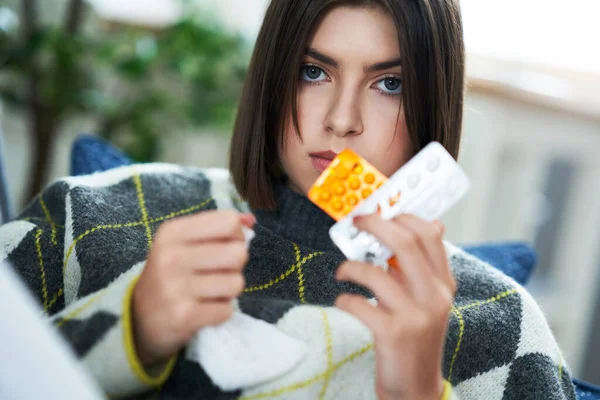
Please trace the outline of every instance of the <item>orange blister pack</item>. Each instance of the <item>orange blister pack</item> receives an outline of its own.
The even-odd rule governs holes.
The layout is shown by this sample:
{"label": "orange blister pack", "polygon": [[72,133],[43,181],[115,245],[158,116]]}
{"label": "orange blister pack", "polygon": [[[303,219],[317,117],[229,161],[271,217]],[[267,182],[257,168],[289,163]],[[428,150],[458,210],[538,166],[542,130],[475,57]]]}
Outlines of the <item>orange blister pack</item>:
{"label": "orange blister pack", "polygon": [[337,155],[319,177],[309,191],[308,196],[311,201],[318,206],[334,219],[338,221],[346,216],[357,206],[387,181],[387,177],[380,172],[373,166],[353,151],[346,149]]}
{"label": "orange blister pack", "polygon": [[[323,172],[309,191],[308,196],[310,200],[337,221],[341,220],[389,179],[359,155],[347,149],[337,155]],[[397,258],[393,257],[388,260],[388,268],[398,268]]]}

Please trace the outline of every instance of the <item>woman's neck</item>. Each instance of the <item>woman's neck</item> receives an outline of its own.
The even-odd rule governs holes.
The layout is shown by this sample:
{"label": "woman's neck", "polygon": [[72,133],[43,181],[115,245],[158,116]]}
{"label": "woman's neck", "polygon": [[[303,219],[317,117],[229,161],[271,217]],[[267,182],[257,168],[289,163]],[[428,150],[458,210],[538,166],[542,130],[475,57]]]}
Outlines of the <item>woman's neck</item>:
{"label": "woman's neck", "polygon": [[270,230],[279,236],[300,244],[324,251],[339,251],[329,236],[329,228],[336,222],[315,205],[305,196],[282,184],[276,184],[275,191],[277,206],[276,211],[253,210],[259,224]]}

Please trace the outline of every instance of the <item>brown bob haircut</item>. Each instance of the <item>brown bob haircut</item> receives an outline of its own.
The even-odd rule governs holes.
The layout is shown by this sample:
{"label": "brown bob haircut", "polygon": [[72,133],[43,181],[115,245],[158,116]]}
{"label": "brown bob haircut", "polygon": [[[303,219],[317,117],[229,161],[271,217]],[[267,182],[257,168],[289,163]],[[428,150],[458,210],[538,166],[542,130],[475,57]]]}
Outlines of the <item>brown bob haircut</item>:
{"label": "brown bob haircut", "polygon": [[378,7],[390,15],[396,23],[402,60],[403,105],[407,126],[414,154],[431,141],[438,141],[457,159],[462,125],[464,81],[464,45],[459,0],[272,0],[267,12],[254,49],[238,109],[231,145],[229,166],[236,189],[251,208],[273,210],[276,206],[273,183],[282,173],[278,155],[290,109],[295,126],[298,131],[296,96],[300,70],[308,40],[326,13],[336,6]]}

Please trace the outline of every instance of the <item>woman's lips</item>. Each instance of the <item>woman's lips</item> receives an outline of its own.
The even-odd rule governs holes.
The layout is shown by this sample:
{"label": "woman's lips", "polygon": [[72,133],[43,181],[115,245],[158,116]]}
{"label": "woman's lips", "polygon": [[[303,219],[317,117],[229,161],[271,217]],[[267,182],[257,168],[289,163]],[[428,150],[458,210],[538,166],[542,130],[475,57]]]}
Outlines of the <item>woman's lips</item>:
{"label": "woman's lips", "polygon": [[325,157],[313,156],[311,154],[311,160],[314,167],[319,173],[322,173],[329,165],[332,161],[332,159],[324,158]]}

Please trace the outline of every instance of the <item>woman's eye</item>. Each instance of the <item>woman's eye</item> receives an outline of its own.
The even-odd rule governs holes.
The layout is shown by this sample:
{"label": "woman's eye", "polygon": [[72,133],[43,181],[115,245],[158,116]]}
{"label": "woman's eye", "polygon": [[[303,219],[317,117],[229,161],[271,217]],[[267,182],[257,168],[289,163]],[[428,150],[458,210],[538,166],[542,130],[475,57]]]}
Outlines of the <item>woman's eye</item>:
{"label": "woman's eye", "polygon": [[323,81],[328,77],[325,73],[321,68],[314,66],[306,66],[301,68],[301,79],[308,82],[319,82]]}
{"label": "woman's eye", "polygon": [[402,82],[399,78],[389,77],[382,80],[377,83],[377,88],[385,94],[392,95],[399,95],[402,90]]}

